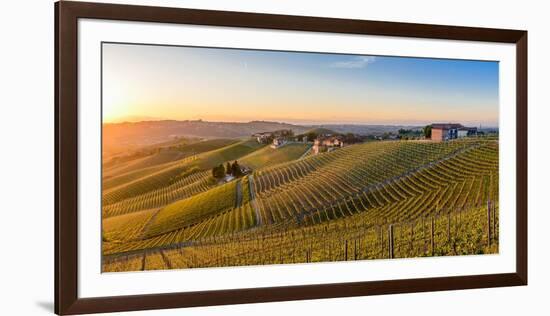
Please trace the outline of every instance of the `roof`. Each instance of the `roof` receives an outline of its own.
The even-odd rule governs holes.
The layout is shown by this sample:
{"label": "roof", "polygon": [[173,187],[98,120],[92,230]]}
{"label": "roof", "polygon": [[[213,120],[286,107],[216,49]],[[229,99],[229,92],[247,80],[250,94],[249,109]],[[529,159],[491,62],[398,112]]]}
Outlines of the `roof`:
{"label": "roof", "polygon": [[446,129],[444,130],[453,129],[457,128],[456,129],[464,127],[460,124],[452,123],[434,123],[436,124],[432,124],[432,129]]}
{"label": "roof", "polygon": [[477,130],[477,127],[466,127],[462,126],[464,127],[462,127],[458,129],[464,131]]}

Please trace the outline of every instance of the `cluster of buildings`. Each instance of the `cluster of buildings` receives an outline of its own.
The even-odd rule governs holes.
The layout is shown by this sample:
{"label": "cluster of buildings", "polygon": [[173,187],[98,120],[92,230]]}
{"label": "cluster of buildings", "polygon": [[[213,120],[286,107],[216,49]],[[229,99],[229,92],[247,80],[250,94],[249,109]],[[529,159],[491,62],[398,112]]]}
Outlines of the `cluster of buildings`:
{"label": "cluster of buildings", "polygon": [[285,138],[285,139],[293,136],[294,135],[293,131],[289,129],[289,130],[284,129],[282,130],[273,131],[267,132],[261,132],[253,134],[252,137],[256,138],[256,140],[260,143],[267,144],[273,142],[274,139],[279,138]]}
{"label": "cluster of buildings", "polygon": [[274,137],[275,137],[274,132],[263,132],[259,133],[256,133],[251,136],[256,139],[258,143],[266,144],[272,141]]}
{"label": "cluster of buildings", "polygon": [[342,136],[338,135],[333,136],[331,135],[321,135],[314,140],[314,144],[312,148],[314,154],[318,154],[320,152],[326,151],[328,152],[341,147],[344,147],[344,140]]}
{"label": "cluster of buildings", "polygon": [[[285,130],[280,131],[266,132],[256,133],[252,135],[259,143],[266,144],[270,144],[270,147],[274,149],[280,148],[288,143],[308,143],[308,135],[294,136],[291,131]],[[317,137],[313,142],[312,150],[315,155],[317,153],[331,151],[337,148],[344,147],[344,137],[340,135],[322,134]]]}
{"label": "cluster of buildings", "polygon": [[[475,127],[467,127],[457,123],[435,123],[431,125],[431,140],[436,141],[445,141],[460,138],[478,135],[478,129]],[[296,142],[308,143],[308,136],[294,136],[292,130],[279,130],[277,131],[256,133],[251,136],[256,139],[258,143],[269,144],[271,148],[276,149],[281,147],[290,142],[298,143]],[[328,152],[345,146],[343,135],[321,134],[313,142],[312,150],[315,155],[321,152]],[[390,134],[387,139],[399,139],[399,135]],[[381,135],[374,138],[377,139],[382,139]]]}
{"label": "cluster of buildings", "polygon": [[466,127],[460,124],[451,123],[447,123],[441,124],[442,123],[431,124],[432,129],[431,130],[431,140],[438,141],[445,141],[469,136],[473,136],[477,135],[477,127]]}
{"label": "cluster of buildings", "polygon": [[275,138],[274,138],[271,145],[270,146],[275,149],[285,145],[289,141],[285,138],[281,137],[277,137]]}
{"label": "cluster of buildings", "polygon": [[272,142],[270,146],[275,149],[280,147],[283,146],[289,142],[293,142],[296,143],[300,142],[303,143],[307,143],[308,141],[307,135],[302,137],[275,137]]}
{"label": "cluster of buildings", "polygon": [[285,145],[289,142],[300,142],[307,143],[308,140],[306,136],[299,137],[295,137],[292,130],[279,130],[277,131],[256,133],[252,135],[259,143],[266,144],[270,144],[271,147],[275,149]]}

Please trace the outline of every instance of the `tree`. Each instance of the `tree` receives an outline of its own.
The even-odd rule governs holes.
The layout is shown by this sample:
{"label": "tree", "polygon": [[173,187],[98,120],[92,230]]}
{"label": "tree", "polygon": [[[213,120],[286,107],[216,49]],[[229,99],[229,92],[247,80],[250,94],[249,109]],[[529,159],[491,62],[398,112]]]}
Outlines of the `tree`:
{"label": "tree", "polygon": [[225,169],[223,165],[224,164],[220,164],[212,169],[212,174],[214,178],[218,178],[219,179],[224,177],[225,175]]}
{"label": "tree", "polygon": [[431,136],[432,126],[430,125],[426,125],[428,126],[425,126],[423,130],[425,138],[431,138]]}
{"label": "tree", "polygon": [[351,133],[347,133],[343,136],[345,144],[351,144],[355,143],[360,142],[360,140],[355,134]]}
{"label": "tree", "polygon": [[232,175],[236,177],[239,177],[243,175],[243,174],[239,165],[237,161],[234,161],[234,162],[231,167]]}
{"label": "tree", "polygon": [[233,174],[232,173],[232,168],[230,162],[227,162],[225,169],[225,173],[229,175]]}
{"label": "tree", "polygon": [[217,174],[217,166],[215,167],[213,167],[211,171],[213,177],[216,178]]}
{"label": "tree", "polygon": [[319,135],[317,133],[313,132],[309,132],[305,134],[307,136],[308,140],[314,141]]}

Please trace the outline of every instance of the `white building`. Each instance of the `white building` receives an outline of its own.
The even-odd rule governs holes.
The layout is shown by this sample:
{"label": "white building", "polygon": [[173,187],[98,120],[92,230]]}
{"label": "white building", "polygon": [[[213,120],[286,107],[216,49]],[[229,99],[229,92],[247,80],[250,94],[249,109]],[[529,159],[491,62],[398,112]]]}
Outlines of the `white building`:
{"label": "white building", "polygon": [[280,147],[286,144],[287,142],[287,140],[283,138],[279,137],[273,139],[273,144],[272,142],[271,148],[275,149]]}

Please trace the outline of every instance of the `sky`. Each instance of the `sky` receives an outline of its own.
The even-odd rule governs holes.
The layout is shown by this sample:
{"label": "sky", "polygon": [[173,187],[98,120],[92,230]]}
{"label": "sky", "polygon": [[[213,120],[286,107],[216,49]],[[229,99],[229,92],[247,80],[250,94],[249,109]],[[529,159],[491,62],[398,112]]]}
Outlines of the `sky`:
{"label": "sky", "polygon": [[476,126],[498,126],[498,62],[386,56],[377,56],[189,47],[104,43],[102,49],[103,123],[131,121],[169,119],[243,122],[261,120],[305,124],[355,124],[422,125],[437,122],[455,122]]}

